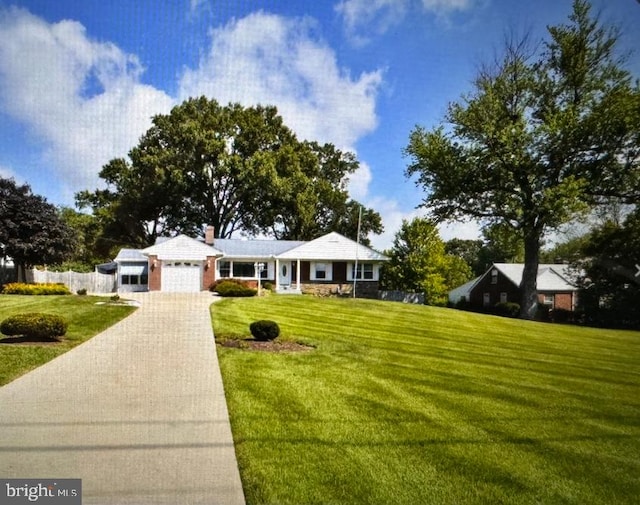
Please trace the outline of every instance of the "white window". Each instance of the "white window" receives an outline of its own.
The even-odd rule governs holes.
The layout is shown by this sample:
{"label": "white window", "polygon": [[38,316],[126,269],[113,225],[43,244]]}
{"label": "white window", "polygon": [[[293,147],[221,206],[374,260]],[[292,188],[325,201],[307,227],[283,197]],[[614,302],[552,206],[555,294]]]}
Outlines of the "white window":
{"label": "white window", "polygon": [[486,307],[490,306],[491,299],[490,294],[491,293],[486,292],[484,293],[483,294],[483,306]]}
{"label": "white window", "polygon": [[508,296],[506,292],[501,292],[500,295],[500,303],[507,303],[508,301]]}
{"label": "white window", "polygon": [[332,263],[316,262],[311,264],[311,280],[328,281],[332,281]]}
{"label": "white window", "polygon": [[227,278],[231,277],[231,262],[229,261],[219,261],[218,266],[219,264],[219,277],[222,278]]}
{"label": "white window", "polygon": [[350,264],[348,268],[349,276],[349,280],[353,280],[355,276],[355,280],[377,280],[378,274],[378,270],[373,263],[358,263],[357,268],[355,264]]}
{"label": "white window", "polygon": [[493,269],[491,273],[491,284],[495,285],[496,284],[498,283],[498,271],[497,269]]}
{"label": "white window", "polygon": [[[218,261],[218,266],[219,278],[235,278],[256,279],[256,262],[252,261]],[[258,262],[258,265],[262,265],[262,269],[259,269],[261,279],[269,279],[269,263]]]}
{"label": "white window", "polygon": [[232,264],[233,278],[255,278],[255,262],[238,262],[234,261]]}
{"label": "white window", "polygon": [[553,294],[545,294],[543,297],[543,303],[544,305],[548,305],[553,307],[554,305],[555,298]]}

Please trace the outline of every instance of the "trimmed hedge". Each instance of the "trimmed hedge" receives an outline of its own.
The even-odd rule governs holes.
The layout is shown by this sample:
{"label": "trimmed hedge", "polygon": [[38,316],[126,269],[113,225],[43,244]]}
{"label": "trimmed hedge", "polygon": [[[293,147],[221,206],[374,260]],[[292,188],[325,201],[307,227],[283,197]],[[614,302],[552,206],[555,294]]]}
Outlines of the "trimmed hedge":
{"label": "trimmed hedge", "polygon": [[64,318],[58,315],[43,313],[22,313],[7,318],[0,323],[0,332],[5,335],[10,336],[23,336],[31,338],[39,338],[56,339],[66,334],[68,323]]}
{"label": "trimmed hedge", "polygon": [[226,297],[249,297],[257,295],[257,290],[249,287],[246,282],[235,279],[224,279],[213,283],[210,287],[210,291],[218,293],[219,296]]}
{"label": "trimmed hedge", "polygon": [[500,302],[495,305],[494,310],[494,314],[505,317],[517,318],[519,316],[521,307],[518,303],[510,302]]}
{"label": "trimmed hedge", "polygon": [[2,294],[16,295],[70,295],[71,293],[67,287],[63,284],[45,283],[37,283],[33,284],[23,283],[10,283],[5,285],[2,291]]}
{"label": "trimmed hedge", "polygon": [[280,329],[278,325],[275,321],[267,320],[260,320],[254,322],[250,324],[250,329],[251,333],[255,340],[262,341],[270,341],[276,339],[280,333]]}

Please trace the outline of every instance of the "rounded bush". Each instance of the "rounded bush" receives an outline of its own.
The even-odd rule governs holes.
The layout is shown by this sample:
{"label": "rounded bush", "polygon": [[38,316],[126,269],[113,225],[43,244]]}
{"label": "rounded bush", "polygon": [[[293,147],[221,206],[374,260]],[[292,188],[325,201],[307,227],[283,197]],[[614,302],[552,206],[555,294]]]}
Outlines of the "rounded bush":
{"label": "rounded bush", "polygon": [[275,339],[279,336],[280,332],[279,326],[275,321],[267,320],[260,320],[254,322],[250,324],[250,330],[252,335],[256,340],[261,341],[270,341]]}
{"label": "rounded bush", "polygon": [[51,314],[41,313],[23,313],[8,317],[0,323],[0,332],[5,335],[10,336],[23,336],[31,338],[44,338],[55,339],[62,336],[66,333],[68,325],[67,321],[60,316]]}
{"label": "rounded bush", "polygon": [[238,281],[226,280],[216,283],[211,289],[219,295],[223,297],[248,297],[255,296],[258,290],[250,288],[245,285],[238,283]]}

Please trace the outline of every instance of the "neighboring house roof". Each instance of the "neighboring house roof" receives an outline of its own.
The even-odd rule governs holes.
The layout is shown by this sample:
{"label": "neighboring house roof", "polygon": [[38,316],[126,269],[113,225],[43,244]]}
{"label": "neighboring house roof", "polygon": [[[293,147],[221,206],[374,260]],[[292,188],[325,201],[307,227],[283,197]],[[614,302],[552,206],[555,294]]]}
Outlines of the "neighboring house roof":
{"label": "neighboring house roof", "polygon": [[215,248],[200,241],[189,237],[185,235],[179,235],[170,239],[146,248],[141,251],[145,256],[155,255],[161,260],[193,260],[195,261],[204,260],[209,256],[221,256],[224,254]]}
{"label": "neighboring house roof", "polygon": [[[576,284],[572,281],[573,277],[570,266],[565,264],[538,264],[537,291],[572,291],[577,290]],[[524,264],[500,263],[495,263],[487,273],[493,268],[497,269],[518,287],[521,282],[524,268]]]}
{"label": "neighboring house roof", "polygon": [[389,259],[382,254],[368,247],[362,245],[335,232],[332,232],[328,234],[289,250],[279,255],[278,259],[287,259],[341,261],[383,261]]}
{"label": "neighboring house roof", "polygon": [[141,262],[145,262],[148,260],[147,256],[142,253],[140,249],[131,249],[125,248],[120,250],[118,254],[114,260],[114,262],[118,263],[125,262],[135,262],[133,261]]}
{"label": "neighboring house roof", "polygon": [[214,243],[216,249],[220,250],[225,256],[239,258],[243,257],[250,258],[268,258],[273,256],[277,256],[289,250],[306,243],[302,241],[276,240],[252,240],[230,239],[216,239]]}
{"label": "neighboring house roof", "polygon": [[468,302],[470,294],[473,287],[478,281],[482,276],[479,276],[456,288],[450,291],[448,295],[450,302],[457,303],[464,297]]}

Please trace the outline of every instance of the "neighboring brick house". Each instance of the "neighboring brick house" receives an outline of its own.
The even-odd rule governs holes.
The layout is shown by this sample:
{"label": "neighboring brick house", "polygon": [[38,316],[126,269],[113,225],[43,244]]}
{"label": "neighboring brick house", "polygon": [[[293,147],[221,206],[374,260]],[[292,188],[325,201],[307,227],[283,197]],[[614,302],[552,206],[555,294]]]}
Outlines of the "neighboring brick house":
{"label": "neighboring brick house", "polygon": [[213,239],[213,229],[208,227],[204,241],[182,235],[172,238],[159,240],[154,246],[141,250],[122,249],[114,261],[118,264],[118,290],[123,292],[132,291],[154,291],[185,292],[205,290],[216,280],[227,278],[242,279],[256,285],[259,277],[262,282],[271,282],[277,292],[327,294],[344,294],[352,292],[355,276],[357,296],[376,297],[381,266],[387,258],[376,251],[355,242],[337,233],[330,233],[311,241],[251,240],[235,239]]}
{"label": "neighboring brick house", "polygon": [[[450,293],[450,302],[457,303],[462,297],[473,306],[487,308],[492,307],[501,302],[511,302],[520,303],[521,299],[520,285],[525,264],[495,263],[481,276],[464,286],[464,290],[458,288]],[[572,276],[569,265],[559,264],[540,264],[538,268],[537,286],[538,298],[539,303],[546,305],[551,309],[560,309],[572,311],[576,308],[578,288],[572,280]]]}

